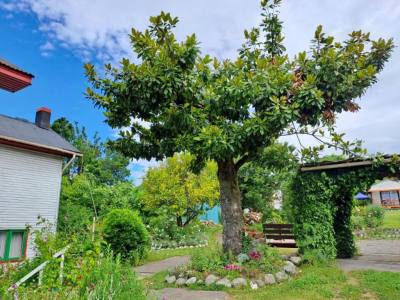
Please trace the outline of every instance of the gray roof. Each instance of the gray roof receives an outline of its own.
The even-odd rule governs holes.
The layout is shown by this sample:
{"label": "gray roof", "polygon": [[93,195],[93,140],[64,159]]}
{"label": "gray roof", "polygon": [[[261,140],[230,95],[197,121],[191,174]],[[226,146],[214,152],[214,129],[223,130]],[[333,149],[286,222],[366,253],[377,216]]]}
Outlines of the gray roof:
{"label": "gray roof", "polygon": [[4,65],[12,69],[20,72],[30,76],[33,77],[35,77],[32,74],[23,70],[17,66],[0,57],[0,64]]}
{"label": "gray roof", "polygon": [[51,129],[46,129],[39,127],[34,123],[28,121],[24,119],[10,117],[4,115],[0,115],[0,137],[4,137],[23,142],[39,145],[44,148],[55,149],[62,151],[73,152],[79,154],[79,150],[77,149],[62,137],[55,132]]}

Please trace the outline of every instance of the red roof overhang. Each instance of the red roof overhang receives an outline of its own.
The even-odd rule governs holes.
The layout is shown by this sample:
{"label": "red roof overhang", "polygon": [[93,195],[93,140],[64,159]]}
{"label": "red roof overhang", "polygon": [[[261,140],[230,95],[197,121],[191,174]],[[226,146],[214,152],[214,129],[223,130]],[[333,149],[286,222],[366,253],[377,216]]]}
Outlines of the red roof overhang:
{"label": "red roof overhang", "polygon": [[32,81],[33,75],[27,73],[19,70],[14,69],[7,65],[0,62],[0,89],[4,89],[11,92],[15,92],[23,88],[32,84]]}

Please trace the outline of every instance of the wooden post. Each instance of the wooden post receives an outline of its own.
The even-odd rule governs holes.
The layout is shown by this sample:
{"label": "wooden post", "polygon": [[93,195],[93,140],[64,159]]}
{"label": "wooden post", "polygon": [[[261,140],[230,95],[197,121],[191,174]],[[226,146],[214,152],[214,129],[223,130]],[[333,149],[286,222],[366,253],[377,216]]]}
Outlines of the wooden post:
{"label": "wooden post", "polygon": [[43,275],[43,270],[42,268],[39,272],[39,274],[38,285],[41,286],[42,285]]}
{"label": "wooden post", "polygon": [[63,273],[64,263],[65,255],[63,254],[61,255],[60,268],[60,276],[59,274],[60,279],[61,287],[63,283]]}

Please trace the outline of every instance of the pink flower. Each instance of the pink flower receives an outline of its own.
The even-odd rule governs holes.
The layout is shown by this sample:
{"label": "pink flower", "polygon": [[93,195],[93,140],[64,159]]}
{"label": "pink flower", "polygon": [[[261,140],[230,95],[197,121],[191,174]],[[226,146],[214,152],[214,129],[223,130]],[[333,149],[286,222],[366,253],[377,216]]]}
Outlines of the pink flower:
{"label": "pink flower", "polygon": [[258,251],[254,250],[255,251],[251,251],[249,254],[249,257],[254,260],[259,260],[261,257],[261,255]]}
{"label": "pink flower", "polygon": [[227,270],[231,271],[240,270],[241,268],[240,266],[233,264],[229,264],[225,266],[224,269]]}

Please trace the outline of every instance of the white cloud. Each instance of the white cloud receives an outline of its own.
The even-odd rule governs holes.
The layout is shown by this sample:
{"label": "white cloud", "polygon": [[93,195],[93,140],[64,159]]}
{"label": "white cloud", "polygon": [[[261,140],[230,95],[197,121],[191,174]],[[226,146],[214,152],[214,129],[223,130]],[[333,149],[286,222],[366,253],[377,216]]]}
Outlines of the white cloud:
{"label": "white cloud", "polygon": [[131,161],[129,166],[127,167],[129,168],[131,172],[131,176],[135,185],[139,185],[141,183],[146,172],[150,167],[154,167],[161,163],[153,159],[149,161],[144,159],[140,159],[138,160],[133,160]]}
{"label": "white cloud", "polygon": [[[223,58],[234,57],[243,40],[242,35],[243,29],[257,25],[260,21],[259,12],[259,1],[227,0],[212,1],[176,0],[165,1],[161,0],[146,1],[130,0],[79,0],[22,0],[0,2],[0,8],[11,12],[20,11],[30,11],[39,19],[40,29],[54,46],[69,49],[80,56],[84,60],[93,59],[118,61],[123,55],[132,55],[129,42],[128,35],[131,27],[143,29],[148,25],[148,17],[157,14],[162,10],[168,11],[181,19],[176,32],[179,39],[188,34],[196,33],[203,52]],[[285,42],[290,55],[307,49],[317,24],[323,24],[326,32],[343,40],[350,31],[359,29],[372,32],[371,37],[394,37],[398,46],[400,42],[400,6],[398,0],[388,0],[377,2],[373,0],[336,1],[332,0],[285,0],[281,9],[281,17],[284,23]],[[400,130],[397,129],[400,111],[400,98],[398,88],[400,81],[400,51],[397,47],[390,61],[380,76],[380,81],[370,89],[361,99],[361,111],[356,114],[343,114],[338,119],[338,131],[347,133],[347,137],[363,139],[371,152],[379,151],[390,153],[395,152],[400,153]]]}

